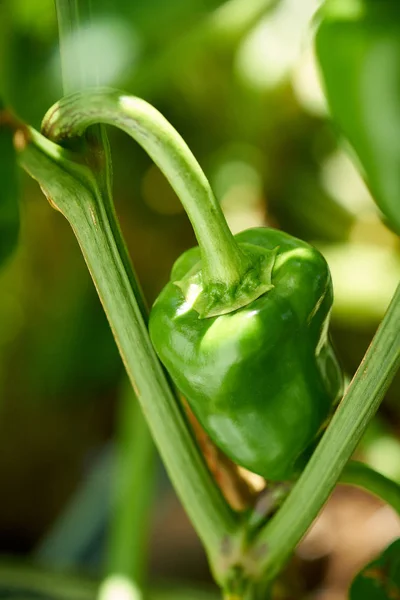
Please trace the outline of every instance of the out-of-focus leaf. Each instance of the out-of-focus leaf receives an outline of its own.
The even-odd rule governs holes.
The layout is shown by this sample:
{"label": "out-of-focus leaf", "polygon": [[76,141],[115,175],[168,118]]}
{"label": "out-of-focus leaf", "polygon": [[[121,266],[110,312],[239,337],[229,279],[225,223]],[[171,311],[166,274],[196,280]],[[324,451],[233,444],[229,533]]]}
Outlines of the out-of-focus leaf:
{"label": "out-of-focus leaf", "polygon": [[[223,4],[225,0],[174,0],[174,2],[166,2],[162,0],[150,0],[146,2],[135,3],[130,0],[102,0],[97,7],[98,11],[108,15],[117,13],[125,20],[150,43],[161,43],[172,36],[179,35],[200,19]],[[158,25],[162,23],[162,28]]]}
{"label": "out-of-focus leaf", "polygon": [[8,118],[1,115],[6,115],[1,99],[0,102],[0,265],[8,259],[17,244],[19,228],[18,189],[16,157],[12,139],[12,132],[6,123],[1,123]]}
{"label": "out-of-focus leaf", "polygon": [[[0,563],[0,598],[18,598],[18,600],[40,599],[53,600],[95,600],[98,596],[99,582],[95,580],[56,572],[48,571],[25,565],[3,558]],[[220,597],[216,590],[201,585],[194,587],[189,587],[178,582],[166,583],[157,582],[149,591],[148,596],[149,600],[216,600]]]}
{"label": "out-of-focus leaf", "polygon": [[157,591],[153,591],[150,596],[151,600],[216,600],[220,597],[217,593],[213,593],[205,589],[193,588],[184,588],[170,587],[172,588],[162,589],[161,588]]}
{"label": "out-of-focus leaf", "polygon": [[400,539],[397,539],[375,560],[370,563],[357,575],[352,584],[350,591],[349,600],[395,600],[400,598]]}
{"label": "out-of-focus leaf", "polygon": [[375,326],[383,316],[398,283],[400,276],[400,258],[398,252],[394,249],[371,244],[346,243],[326,246],[322,244],[318,245],[328,262],[332,275],[335,293],[335,300],[332,314],[335,322],[350,324],[353,330],[356,326],[361,329],[370,324]]}

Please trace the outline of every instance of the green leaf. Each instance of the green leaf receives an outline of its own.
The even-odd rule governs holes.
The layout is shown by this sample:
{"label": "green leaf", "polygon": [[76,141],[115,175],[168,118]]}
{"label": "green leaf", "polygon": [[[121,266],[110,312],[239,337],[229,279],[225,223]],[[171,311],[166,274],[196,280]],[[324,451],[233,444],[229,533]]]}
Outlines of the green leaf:
{"label": "green leaf", "polygon": [[12,253],[18,241],[19,225],[18,190],[17,161],[13,142],[13,135],[11,127],[8,126],[9,119],[13,119],[5,109],[0,99],[0,266],[7,260]]}
{"label": "green leaf", "polygon": [[395,600],[400,599],[400,539],[397,539],[375,560],[370,563],[357,575],[352,584],[349,596],[350,600]]}

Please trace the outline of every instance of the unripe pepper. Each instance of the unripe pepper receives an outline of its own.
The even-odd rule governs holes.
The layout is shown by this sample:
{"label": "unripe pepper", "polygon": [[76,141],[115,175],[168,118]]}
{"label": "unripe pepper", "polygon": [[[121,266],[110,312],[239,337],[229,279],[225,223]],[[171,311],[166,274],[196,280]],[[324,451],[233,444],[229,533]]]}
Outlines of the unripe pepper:
{"label": "unripe pepper", "polygon": [[245,250],[247,243],[276,252],[271,279],[273,287],[254,301],[236,311],[210,318],[201,318],[176,283],[201,268],[199,247],[186,251],[176,262],[172,270],[171,279],[154,304],[150,317],[150,335],[158,354],[178,387],[187,398],[193,411],[214,442],[236,463],[271,480],[282,480],[291,477],[301,456],[316,437],[341,392],[342,376],[328,337],[328,324],[333,295],[330,273],[325,260],[315,248],[278,230],[262,228],[245,231],[235,236],[236,242]]}
{"label": "unripe pepper", "polygon": [[5,111],[0,99],[0,265],[6,261],[14,250],[18,240],[19,228],[18,189],[16,155],[13,144],[13,134],[11,129],[8,125],[8,121],[11,117],[9,113]]}
{"label": "unripe pepper", "polygon": [[333,119],[353,149],[361,165],[367,183],[377,204],[393,229],[400,235],[400,4],[398,0],[327,0],[320,12],[321,19],[316,35],[316,50],[328,102]]}
{"label": "unripe pepper", "polygon": [[308,244],[275,229],[253,229],[233,236],[203,172],[184,141],[158,111],[142,100],[115,90],[97,88],[65,97],[46,114],[42,132],[56,142],[83,135],[87,127],[96,123],[112,124],[125,131],[141,144],[170,181],[188,214],[200,246],[184,252],[174,265],[170,281],[155,302],[149,317],[149,331],[154,348],[177,386],[186,397],[195,415],[214,443],[236,463],[271,480],[284,480],[292,476],[317,438],[341,393],[342,375],[328,338],[328,325],[333,296],[331,279],[327,263],[319,252]]}

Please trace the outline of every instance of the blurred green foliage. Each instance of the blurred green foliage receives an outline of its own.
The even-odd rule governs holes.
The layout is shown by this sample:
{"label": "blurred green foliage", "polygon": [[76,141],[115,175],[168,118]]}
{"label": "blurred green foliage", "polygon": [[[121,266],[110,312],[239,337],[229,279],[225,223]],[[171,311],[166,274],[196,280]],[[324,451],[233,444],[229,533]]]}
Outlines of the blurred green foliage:
{"label": "blurred green foliage", "polygon": [[350,594],[350,600],[364,600],[366,597],[369,600],[384,600],[395,597],[399,594],[400,588],[400,556],[399,552],[400,546],[400,540],[396,540],[375,560],[368,564],[358,575],[355,579],[351,587]]}
{"label": "blurred green foliage", "polygon": [[[17,160],[12,137],[12,131],[6,126],[0,131],[0,178],[2,185],[0,195],[0,266],[7,260],[14,250],[18,240],[19,227],[18,184]],[[0,97],[0,116],[4,107],[2,101]],[[4,119],[6,118],[4,111],[3,113]]]}

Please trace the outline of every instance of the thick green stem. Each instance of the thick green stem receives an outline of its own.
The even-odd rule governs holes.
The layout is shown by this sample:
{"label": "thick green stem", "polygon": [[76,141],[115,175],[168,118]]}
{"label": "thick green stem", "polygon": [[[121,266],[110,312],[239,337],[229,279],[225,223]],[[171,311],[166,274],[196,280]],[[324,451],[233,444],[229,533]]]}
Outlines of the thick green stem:
{"label": "thick green stem", "polygon": [[359,487],[371,493],[384,501],[394,509],[400,515],[400,485],[394,481],[377,472],[366,464],[356,461],[350,461],[344,468],[338,483],[345,484]]}
{"label": "thick green stem", "polygon": [[218,581],[222,583],[226,576],[226,565],[231,563],[233,553],[238,552],[239,542],[239,519],[226,503],[205,464],[194,442],[181,407],[176,401],[149,339],[141,308],[136,300],[124,262],[114,238],[109,212],[105,208],[91,172],[83,166],[68,161],[69,154],[32,130],[25,132],[26,144],[21,153],[22,166],[38,181],[49,200],[69,221],[76,235],[111,326],[127,371],[173,484],[208,553]]}
{"label": "thick green stem", "polygon": [[110,124],[122,129],[142,146],[166,176],[180,199],[189,217],[202,251],[203,271],[205,282],[220,283],[229,286],[237,285],[250,267],[250,261],[241,251],[233,238],[220,207],[202,170],[183,139],[156,109],[143,100],[115,90],[97,88],[64,98],[47,113],[43,122],[43,131],[46,136],[57,142],[67,138],[82,136],[87,127],[96,123]]}
{"label": "thick green stem", "polygon": [[368,424],[374,415],[400,364],[400,346],[399,342],[400,320],[400,285],[399,285],[385,316],[360,366],[321,441],[303,473],[279,511],[258,535],[253,551],[261,553],[263,557],[258,561],[259,576],[269,580],[273,579],[283,566],[291,553],[312,523],[330,494],[361,438]]}

